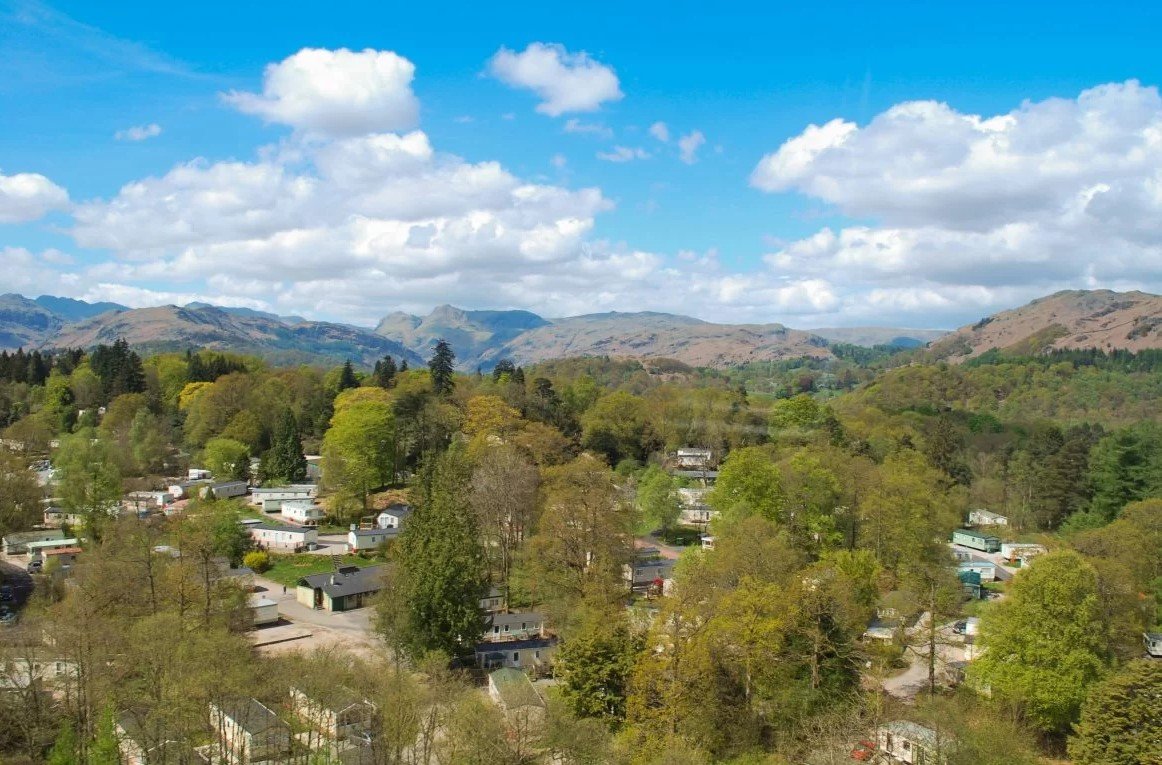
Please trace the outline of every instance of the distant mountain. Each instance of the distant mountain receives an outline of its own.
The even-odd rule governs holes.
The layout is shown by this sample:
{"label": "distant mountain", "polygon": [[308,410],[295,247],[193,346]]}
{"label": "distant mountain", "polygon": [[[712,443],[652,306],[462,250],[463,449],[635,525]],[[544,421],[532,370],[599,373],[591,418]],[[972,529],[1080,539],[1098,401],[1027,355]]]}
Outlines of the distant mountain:
{"label": "distant mountain", "polygon": [[293,324],[256,312],[240,313],[209,306],[164,306],[103,314],[84,321],[64,326],[45,343],[57,347],[89,347],[123,338],[136,348],[149,351],[178,351],[190,348],[207,348],[255,354],[281,363],[340,362],[347,359],[369,366],[387,354],[406,359],[411,365],[422,364],[425,360],[398,343],[363,329],[323,322],[304,322]]}
{"label": "distant mountain", "polygon": [[377,334],[400,343],[424,358],[430,357],[433,346],[439,339],[445,339],[455,351],[461,369],[472,370],[489,359],[495,363],[495,351],[527,331],[548,325],[549,321],[533,313],[521,310],[499,311],[467,311],[448,305],[436,307],[426,318],[399,312],[388,314],[374,330]]}
{"label": "distant mountain", "polygon": [[1108,351],[1118,349],[1137,351],[1150,348],[1162,348],[1162,296],[1137,291],[1121,293],[1107,290],[1063,291],[1034,301],[1024,306],[985,317],[972,325],[964,327],[932,344],[930,350],[933,355],[953,361],[965,360],[995,349],[1015,355],[1032,355],[1056,348],[1063,349],[1097,348]]}
{"label": "distant mountain", "polygon": [[65,322],[60,316],[36,302],[17,294],[0,294],[0,349],[15,349],[21,347],[35,347],[61,328]]}
{"label": "distant mountain", "polygon": [[43,295],[35,299],[36,303],[66,322],[79,321],[111,311],[119,311],[130,310],[125,306],[110,302],[91,303],[71,298]]}
{"label": "distant mountain", "polygon": [[870,327],[854,327],[852,328],[814,328],[806,331],[824,338],[835,343],[843,343],[867,347],[881,345],[902,348],[911,348],[923,346],[949,333],[948,330],[914,329]]}

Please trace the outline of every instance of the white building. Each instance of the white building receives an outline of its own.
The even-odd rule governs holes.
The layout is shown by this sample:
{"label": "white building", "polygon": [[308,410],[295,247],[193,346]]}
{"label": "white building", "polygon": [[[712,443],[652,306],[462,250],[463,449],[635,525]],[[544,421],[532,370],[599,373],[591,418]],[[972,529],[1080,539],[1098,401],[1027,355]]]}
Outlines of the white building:
{"label": "white building", "polygon": [[979,508],[970,511],[968,517],[968,524],[971,526],[1008,526],[1009,522],[1007,517],[985,509]]}
{"label": "white building", "polygon": [[412,511],[411,506],[401,503],[394,503],[379,513],[376,518],[376,526],[380,529],[400,529]]}
{"label": "white building", "polygon": [[248,604],[251,614],[253,626],[258,627],[276,623],[279,621],[279,611],[277,602],[258,594],[251,594],[248,599]]}
{"label": "white building", "polygon": [[309,499],[283,500],[280,505],[280,513],[283,518],[300,525],[316,525],[326,517],[326,513],[322,506],[315,504],[314,500]]}
{"label": "white building", "polygon": [[685,524],[699,526],[706,526],[719,514],[704,501],[709,489],[705,488],[679,488],[678,493],[681,504],[680,521]]}
{"label": "white building", "polygon": [[679,468],[688,469],[704,469],[710,467],[713,456],[712,450],[701,448],[685,448],[676,450],[675,463]]}
{"label": "white building", "polygon": [[264,550],[286,552],[296,552],[315,549],[318,544],[318,534],[317,529],[310,527],[296,527],[260,523],[249,525],[248,530],[255,545]]}
{"label": "white building", "polygon": [[214,747],[226,762],[240,764],[277,761],[292,751],[292,740],[290,728],[271,710],[260,702],[252,698],[243,698],[220,704],[210,703],[210,719],[216,733]]}
{"label": "white building", "polygon": [[279,502],[297,500],[314,500],[317,496],[317,486],[313,484],[296,484],[292,485],[269,487],[258,487],[251,489],[250,502],[256,506],[263,506],[265,501],[275,501]]}
{"label": "white building", "polygon": [[348,551],[352,553],[369,552],[376,550],[381,544],[398,536],[399,530],[395,528],[381,529],[364,529],[350,528],[347,539]]}
{"label": "white building", "polygon": [[908,721],[893,721],[881,725],[877,730],[876,741],[878,749],[892,761],[906,765],[936,765],[945,759],[941,756],[938,734],[930,728]]}

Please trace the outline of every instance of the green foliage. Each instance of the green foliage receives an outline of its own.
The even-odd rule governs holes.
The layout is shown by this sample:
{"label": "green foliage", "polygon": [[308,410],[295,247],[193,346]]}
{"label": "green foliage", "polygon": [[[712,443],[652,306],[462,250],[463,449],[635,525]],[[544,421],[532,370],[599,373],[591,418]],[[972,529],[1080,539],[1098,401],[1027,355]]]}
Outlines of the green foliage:
{"label": "green foliage", "polygon": [[78,741],[76,732],[71,721],[66,719],[61,722],[61,727],[47,758],[47,765],[75,765],[79,762],[78,755]]}
{"label": "green foliage", "polygon": [[580,627],[562,645],[556,658],[555,673],[559,681],[557,690],[570,711],[578,717],[600,719],[613,727],[624,719],[626,698],[630,677],[638,655],[643,647],[643,636],[632,631],[623,610],[610,615],[599,610],[589,614]]}
{"label": "green foliage", "polygon": [[1103,675],[1110,661],[1109,637],[1099,601],[1098,580],[1095,569],[1074,551],[1060,551],[1041,556],[1034,565],[1014,578],[1007,598],[984,612],[979,633],[986,652],[968,668],[973,681],[990,687],[994,698],[1019,708],[1032,725],[1045,732],[1064,733],[1075,720],[1090,686]]}
{"label": "green foliage", "polygon": [[328,488],[357,499],[361,507],[366,507],[366,496],[376,488],[393,482],[396,463],[396,417],[389,394],[381,388],[361,388],[345,393],[337,399],[335,413],[323,440],[323,467],[324,479]]}
{"label": "green foliage", "polygon": [[642,520],[642,528],[647,532],[655,530],[668,531],[678,519],[681,511],[681,502],[677,492],[677,487],[673,478],[656,464],[651,464],[639,478],[637,492],[637,504]]}
{"label": "green foliage", "polygon": [[443,454],[431,457],[422,467],[413,492],[414,509],[393,550],[400,580],[400,594],[406,604],[407,617],[401,638],[404,647],[414,658],[437,649],[455,657],[472,647],[483,631],[484,625],[478,603],[488,590],[486,563],[478,541],[477,524],[469,503],[471,466],[462,448],[454,447]]}
{"label": "green foliage", "polygon": [[1162,662],[1145,659],[1131,662],[1094,687],[1082,705],[1080,719],[1069,742],[1069,756],[1080,765],[1132,765],[1162,762]]}
{"label": "green foliage", "polygon": [[108,443],[98,437],[95,431],[87,429],[61,439],[60,446],[54,458],[54,464],[57,470],[57,486],[64,505],[67,509],[84,517],[89,532],[98,538],[108,520],[111,507],[120,499],[122,492],[121,477]]}
{"label": "green foliage", "polygon": [[1094,493],[1090,510],[1112,520],[1126,503],[1152,497],[1162,497],[1162,425],[1152,422],[1143,423],[1112,433],[1099,441],[1094,447],[1090,458],[1091,466],[1090,478]]}
{"label": "green foliage", "polygon": [[120,765],[120,753],[116,731],[113,710],[107,705],[102,711],[97,723],[95,739],[87,751],[87,765]]}
{"label": "green foliage", "polygon": [[202,452],[202,462],[205,468],[210,471],[216,480],[244,480],[249,477],[250,467],[250,452],[249,447],[238,441],[228,438],[220,437],[209,440]]}
{"label": "green foliage", "polygon": [[722,467],[715,485],[707,497],[708,504],[728,519],[738,519],[753,515],[757,515],[771,521],[781,521],[786,500],[779,469],[772,460],[767,450],[759,447],[748,447],[731,452]]}
{"label": "green foliage", "polygon": [[284,409],[273,433],[271,449],[264,454],[260,469],[260,477],[265,483],[293,483],[305,480],[307,472],[307,462],[303,453],[302,441],[293,412],[289,409]]}
{"label": "green foliage", "polygon": [[0,536],[16,531],[24,530],[41,521],[42,508],[41,501],[43,493],[36,481],[36,477],[18,457],[0,452]]}
{"label": "green foliage", "polygon": [[623,459],[630,458],[642,462],[649,452],[650,438],[648,428],[649,419],[644,400],[625,391],[614,391],[598,399],[582,418],[583,433],[582,440],[585,447],[605,456],[609,465],[618,465]]}
{"label": "green foliage", "polygon": [[433,393],[440,397],[445,397],[451,394],[454,384],[455,355],[450,345],[445,340],[441,339],[437,343],[434,349],[434,353],[428,364],[430,372]]}

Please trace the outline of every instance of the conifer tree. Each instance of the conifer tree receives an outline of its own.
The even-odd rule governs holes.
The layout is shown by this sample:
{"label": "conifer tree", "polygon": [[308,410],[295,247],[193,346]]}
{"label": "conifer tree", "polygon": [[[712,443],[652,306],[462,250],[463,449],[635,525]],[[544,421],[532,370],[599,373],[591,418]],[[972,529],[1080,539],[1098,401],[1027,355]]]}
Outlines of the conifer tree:
{"label": "conifer tree", "polygon": [[339,392],[353,388],[359,387],[359,381],[356,375],[350,360],[346,360],[343,366],[339,380],[338,387]]}
{"label": "conifer tree", "polygon": [[471,648],[482,632],[484,626],[478,604],[488,588],[485,561],[479,541],[476,520],[469,503],[471,467],[462,447],[454,446],[441,455],[427,458],[423,464],[414,490],[416,495],[415,508],[394,549],[401,582],[398,595],[406,605],[407,614],[400,638],[406,651],[416,657],[437,649],[454,657]]}
{"label": "conifer tree", "polygon": [[1119,671],[1093,688],[1082,707],[1080,722],[1075,726],[1075,735],[1069,742],[1069,754],[1080,765],[1126,765],[1162,762],[1162,662],[1145,659],[1131,662]]}
{"label": "conifer tree", "polygon": [[78,764],[77,749],[77,737],[70,721],[66,719],[62,722],[60,730],[50,751],[47,760],[48,765],[74,765]]}
{"label": "conifer tree", "polygon": [[116,732],[114,726],[114,716],[111,708],[105,706],[98,721],[95,739],[89,750],[87,760],[88,765],[120,765],[120,754]]}
{"label": "conifer tree", "polygon": [[306,478],[307,464],[303,451],[301,439],[294,415],[289,408],[284,410],[275,428],[272,438],[272,447],[264,456],[261,472],[264,481],[298,483]]}
{"label": "conifer tree", "polygon": [[439,396],[446,396],[450,394],[454,386],[454,381],[453,377],[455,356],[450,346],[445,340],[441,339],[435,346],[434,354],[428,365],[431,373],[432,387],[434,393]]}

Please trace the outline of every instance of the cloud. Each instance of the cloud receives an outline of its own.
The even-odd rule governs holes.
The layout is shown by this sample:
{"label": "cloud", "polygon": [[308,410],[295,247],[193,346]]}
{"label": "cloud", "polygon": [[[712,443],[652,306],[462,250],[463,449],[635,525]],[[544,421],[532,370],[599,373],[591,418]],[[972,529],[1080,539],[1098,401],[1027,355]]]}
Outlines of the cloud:
{"label": "cloud", "polygon": [[701,131],[696,130],[679,138],[678,143],[681,161],[687,164],[694,164],[697,160],[697,153],[700,148],[705,142],[705,138]]}
{"label": "cloud", "polygon": [[663,122],[659,121],[652,124],[648,131],[651,136],[664,143],[670,142],[670,134],[668,126]]}
{"label": "cloud", "polygon": [[542,100],[535,110],[553,117],[572,112],[589,112],[597,110],[604,102],[620,100],[623,96],[614,69],[595,61],[586,52],[570,53],[561,45],[535,42],[519,53],[503,47],[489,60],[489,70],[492,75],[511,87],[531,90]]}
{"label": "cloud", "polygon": [[411,88],[415,67],[410,61],[392,52],[367,49],[357,52],[346,49],[332,50],[305,48],[290,57],[266,67],[261,94],[236,91],[223,94],[223,99],[242,112],[259,116],[269,122],[283,124],[308,132],[329,136],[349,136],[411,128],[418,122],[419,104]]}
{"label": "cloud", "polygon": [[575,118],[569,118],[564,125],[564,132],[568,133],[593,135],[598,137],[607,139],[612,138],[613,134],[612,130],[604,125],[597,123],[587,123]]}
{"label": "cloud", "polygon": [[1073,98],[1026,102],[1008,113],[988,116],[963,113],[946,104],[928,101],[900,103],[861,126],[839,119],[809,127],[761,159],[751,175],[751,185],[768,192],[793,191],[834,206],[840,213],[872,223],[827,229],[786,244],[766,258],[772,269],[800,277],[842,279],[841,288],[866,300],[868,309],[894,315],[962,316],[968,306],[979,306],[983,312],[1065,287],[1122,286],[1157,290],[1162,284],[1162,101],[1156,89],[1131,81],[1094,87]]}
{"label": "cloud", "polygon": [[162,134],[162,129],[157,123],[152,123],[147,125],[135,126],[122,130],[116,132],[114,136],[116,140],[139,142]]}
{"label": "cloud", "polygon": [[600,151],[596,153],[597,158],[608,162],[621,163],[637,160],[650,158],[651,155],[640,147],[627,147],[618,145],[613,147],[611,151],[602,152]]}
{"label": "cloud", "polygon": [[67,207],[69,200],[67,191],[54,183],[44,176],[36,173],[20,173],[10,176],[0,174],[0,223],[22,223],[39,219],[51,211]]}
{"label": "cloud", "polygon": [[555,168],[561,169],[567,166],[568,161],[564,154],[557,153],[552,156],[549,163]]}

